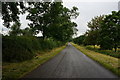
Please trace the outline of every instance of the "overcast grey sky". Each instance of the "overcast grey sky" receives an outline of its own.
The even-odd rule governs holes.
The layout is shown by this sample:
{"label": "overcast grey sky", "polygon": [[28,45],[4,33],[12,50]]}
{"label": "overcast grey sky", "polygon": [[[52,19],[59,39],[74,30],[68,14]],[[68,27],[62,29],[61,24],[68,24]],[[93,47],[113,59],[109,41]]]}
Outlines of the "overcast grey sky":
{"label": "overcast grey sky", "polygon": [[88,28],[87,26],[87,22],[88,22],[93,18],[96,16],[103,15],[104,13],[104,15],[112,13],[110,12],[113,11],[117,11],[118,9],[118,2],[68,2],[64,3],[65,6],[69,8],[72,8],[70,7],[74,6],[78,7],[79,11],[78,12],[80,13],[77,19],[75,20],[74,20],[77,24],[78,26],[77,27],[79,31],[78,30],[78,35],[76,36],[78,36],[85,33]]}
{"label": "overcast grey sky", "polygon": [[[76,20],[72,20],[77,23],[78,27],[77,25],[78,30],[78,34],[77,36],[84,34],[88,28],[87,26],[87,22],[89,22],[93,17],[105,14],[106,16],[106,14],[110,14],[112,10],[113,11],[117,11],[118,9],[118,1],[120,0],[86,0],[76,1],[76,2],[73,0],[64,0],[63,3],[63,5],[69,8],[72,8],[74,6],[78,7],[79,10],[77,11],[80,13],[77,19]],[[24,28],[29,26],[27,25],[29,21],[26,20],[26,15],[20,15],[20,19],[22,24],[21,25],[22,30]],[[2,22],[3,22],[0,18],[0,29],[1,27],[2,25],[3,27]],[[7,29],[3,28],[4,32],[5,34],[7,30],[8,31]],[[40,35],[42,34],[37,34]]]}

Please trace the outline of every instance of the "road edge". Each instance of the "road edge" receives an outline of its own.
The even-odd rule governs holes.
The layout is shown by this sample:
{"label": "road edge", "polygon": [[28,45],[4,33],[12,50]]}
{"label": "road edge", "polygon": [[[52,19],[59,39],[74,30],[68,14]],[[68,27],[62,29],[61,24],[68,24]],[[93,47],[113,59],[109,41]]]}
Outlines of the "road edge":
{"label": "road edge", "polygon": [[[83,53],[91,59],[95,61],[110,71],[114,74],[118,76],[119,78],[120,76],[120,70],[119,69],[115,69],[104,63],[104,65],[100,60],[96,59],[85,52],[86,51],[81,50],[79,45],[72,43],[71,43],[73,46]],[[104,55],[103,53],[102,55]],[[89,51],[90,51],[90,50],[89,49]],[[93,52],[94,52],[94,51],[93,50]],[[101,54],[101,53],[100,52],[100,54]],[[119,59],[118,58],[118,60],[119,60]],[[118,64],[119,64],[119,63],[118,62]]]}

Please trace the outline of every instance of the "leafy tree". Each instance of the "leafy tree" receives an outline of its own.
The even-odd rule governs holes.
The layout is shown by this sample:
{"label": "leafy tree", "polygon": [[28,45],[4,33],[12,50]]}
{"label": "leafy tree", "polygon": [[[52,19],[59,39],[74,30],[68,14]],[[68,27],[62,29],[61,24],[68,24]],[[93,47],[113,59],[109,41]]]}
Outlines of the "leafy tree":
{"label": "leafy tree", "polygon": [[21,25],[19,22],[14,23],[11,27],[11,31],[9,31],[10,36],[20,36],[21,34],[20,24]]}
{"label": "leafy tree", "polygon": [[22,30],[21,29],[21,34],[24,36],[34,36],[33,33],[34,35],[33,31],[34,32],[32,29],[27,27],[28,28],[26,28]]}
{"label": "leafy tree", "polygon": [[[76,33],[77,29],[76,28],[77,24],[71,21],[71,19],[75,19],[80,14],[76,11],[79,10],[75,7],[71,8],[73,9],[69,9],[65,7],[64,8],[61,2],[46,2],[43,0],[40,2],[28,2],[29,7],[26,7],[24,2],[3,2],[2,5],[3,5],[2,10],[2,18],[4,21],[4,25],[8,28],[10,28],[11,26],[11,22],[13,22],[15,23],[12,27],[11,30],[15,30],[14,31],[10,31],[10,35],[14,35],[12,34],[15,33],[15,35],[19,35],[17,33],[20,28],[20,27],[17,26],[17,23],[20,23],[19,16],[19,14],[24,13],[27,11],[29,13],[27,17],[27,19],[31,21],[30,25],[29,23],[30,29],[27,28],[23,30],[21,30],[21,35],[28,35],[28,33],[34,35],[38,34],[40,31],[43,35],[43,38],[46,38],[51,37],[57,40],[64,41],[66,41],[72,38],[72,35]],[[18,31],[15,31],[16,29]],[[56,29],[56,33],[55,31]]]}
{"label": "leafy tree", "polygon": [[100,29],[99,28],[101,27],[101,22],[104,20],[105,16],[106,15],[99,15],[101,16],[97,16],[93,18],[90,22],[89,21],[87,26],[90,28],[91,31],[95,31]]}
{"label": "leafy tree", "polygon": [[107,15],[104,21],[102,21],[101,25],[102,25],[100,29],[100,36],[99,43],[102,49],[110,49],[114,48],[115,49],[115,53],[117,49],[120,42],[120,11],[116,12],[118,11],[113,11],[112,14]]}
{"label": "leafy tree", "polygon": [[30,5],[29,6],[27,10],[29,13],[27,17],[27,19],[31,21],[30,25],[29,23],[30,28],[32,28],[35,33],[36,34],[40,32],[41,31],[43,35],[43,38],[45,38],[47,34],[48,30],[47,32],[48,29],[47,29],[50,22],[51,22],[50,19],[49,14],[50,16],[49,12],[50,14],[50,6],[51,2],[36,2],[38,3],[33,2],[28,4]]}
{"label": "leafy tree", "polygon": [[88,45],[94,45],[94,47],[97,43],[98,44],[99,39],[98,41],[99,35],[99,30],[101,26],[101,22],[104,20],[105,16],[104,15],[100,15],[100,16],[95,17],[89,22],[88,23],[88,27],[91,29],[86,32],[86,37],[84,41],[85,44]]}
{"label": "leafy tree", "polygon": [[78,9],[75,7],[74,6],[71,10],[65,7],[63,7],[62,3],[58,2],[57,3],[53,3],[51,7],[51,17],[52,23],[51,23],[49,28],[50,34],[49,35],[57,40],[64,41],[70,40],[72,38],[73,34],[75,34],[77,30],[76,28],[77,24],[73,22],[71,22],[71,19],[74,17],[75,18],[79,15],[77,11]]}
{"label": "leafy tree", "polygon": [[84,44],[85,35],[82,35],[73,39],[74,43],[79,44],[79,45]]}
{"label": "leafy tree", "polygon": [[[19,15],[20,13],[24,13],[25,11],[25,7],[23,2],[2,2],[2,18],[4,21],[4,23],[3,23],[5,27],[9,28],[10,26],[10,22],[14,22],[18,23],[19,21]],[[18,7],[19,7],[19,8],[18,9]]]}
{"label": "leafy tree", "polygon": [[[29,3],[30,7],[28,9],[29,15],[28,13],[27,19],[28,19],[32,22],[28,25],[35,31],[33,32],[39,33],[41,30],[43,37],[44,38],[53,37],[54,39],[62,41],[67,40],[74,34],[76,29],[74,28],[78,25],[75,24],[77,23],[71,22],[71,18],[74,17],[75,19],[78,15],[76,6],[75,8],[74,6],[73,9],[69,10],[68,8],[64,7],[63,6],[61,2],[39,2],[35,3]],[[32,9],[31,7],[32,5]]]}
{"label": "leafy tree", "polygon": [[84,40],[84,44],[87,45],[94,45],[94,47],[97,43],[98,33],[98,31],[89,31],[89,32]]}

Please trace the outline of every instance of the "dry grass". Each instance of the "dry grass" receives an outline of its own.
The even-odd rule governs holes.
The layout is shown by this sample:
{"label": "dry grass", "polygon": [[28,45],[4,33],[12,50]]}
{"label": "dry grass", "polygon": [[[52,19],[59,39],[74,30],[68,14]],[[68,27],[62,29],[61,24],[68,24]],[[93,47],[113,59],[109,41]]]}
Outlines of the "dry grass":
{"label": "dry grass", "polygon": [[118,58],[112,57],[108,55],[106,55],[96,52],[86,49],[84,46],[79,46],[76,44],[72,43],[74,46],[86,55],[96,61],[102,65],[106,68],[110,70],[114,73],[120,76],[120,64],[119,63],[120,59]]}

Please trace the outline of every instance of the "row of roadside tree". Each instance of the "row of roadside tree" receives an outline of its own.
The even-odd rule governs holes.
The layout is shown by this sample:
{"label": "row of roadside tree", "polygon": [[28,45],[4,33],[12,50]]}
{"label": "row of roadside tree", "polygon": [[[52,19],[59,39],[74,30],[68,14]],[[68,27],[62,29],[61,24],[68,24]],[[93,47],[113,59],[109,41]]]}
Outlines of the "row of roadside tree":
{"label": "row of roadside tree", "polygon": [[120,11],[112,11],[112,13],[107,15],[102,15],[94,17],[90,22],[89,21],[87,27],[88,25],[89,29],[85,34],[78,37],[73,40],[73,41],[78,44],[91,45],[95,45],[93,46],[97,45],[100,46],[100,49],[105,50],[113,50],[114,48],[115,52],[116,52],[119,47],[120,49]]}

